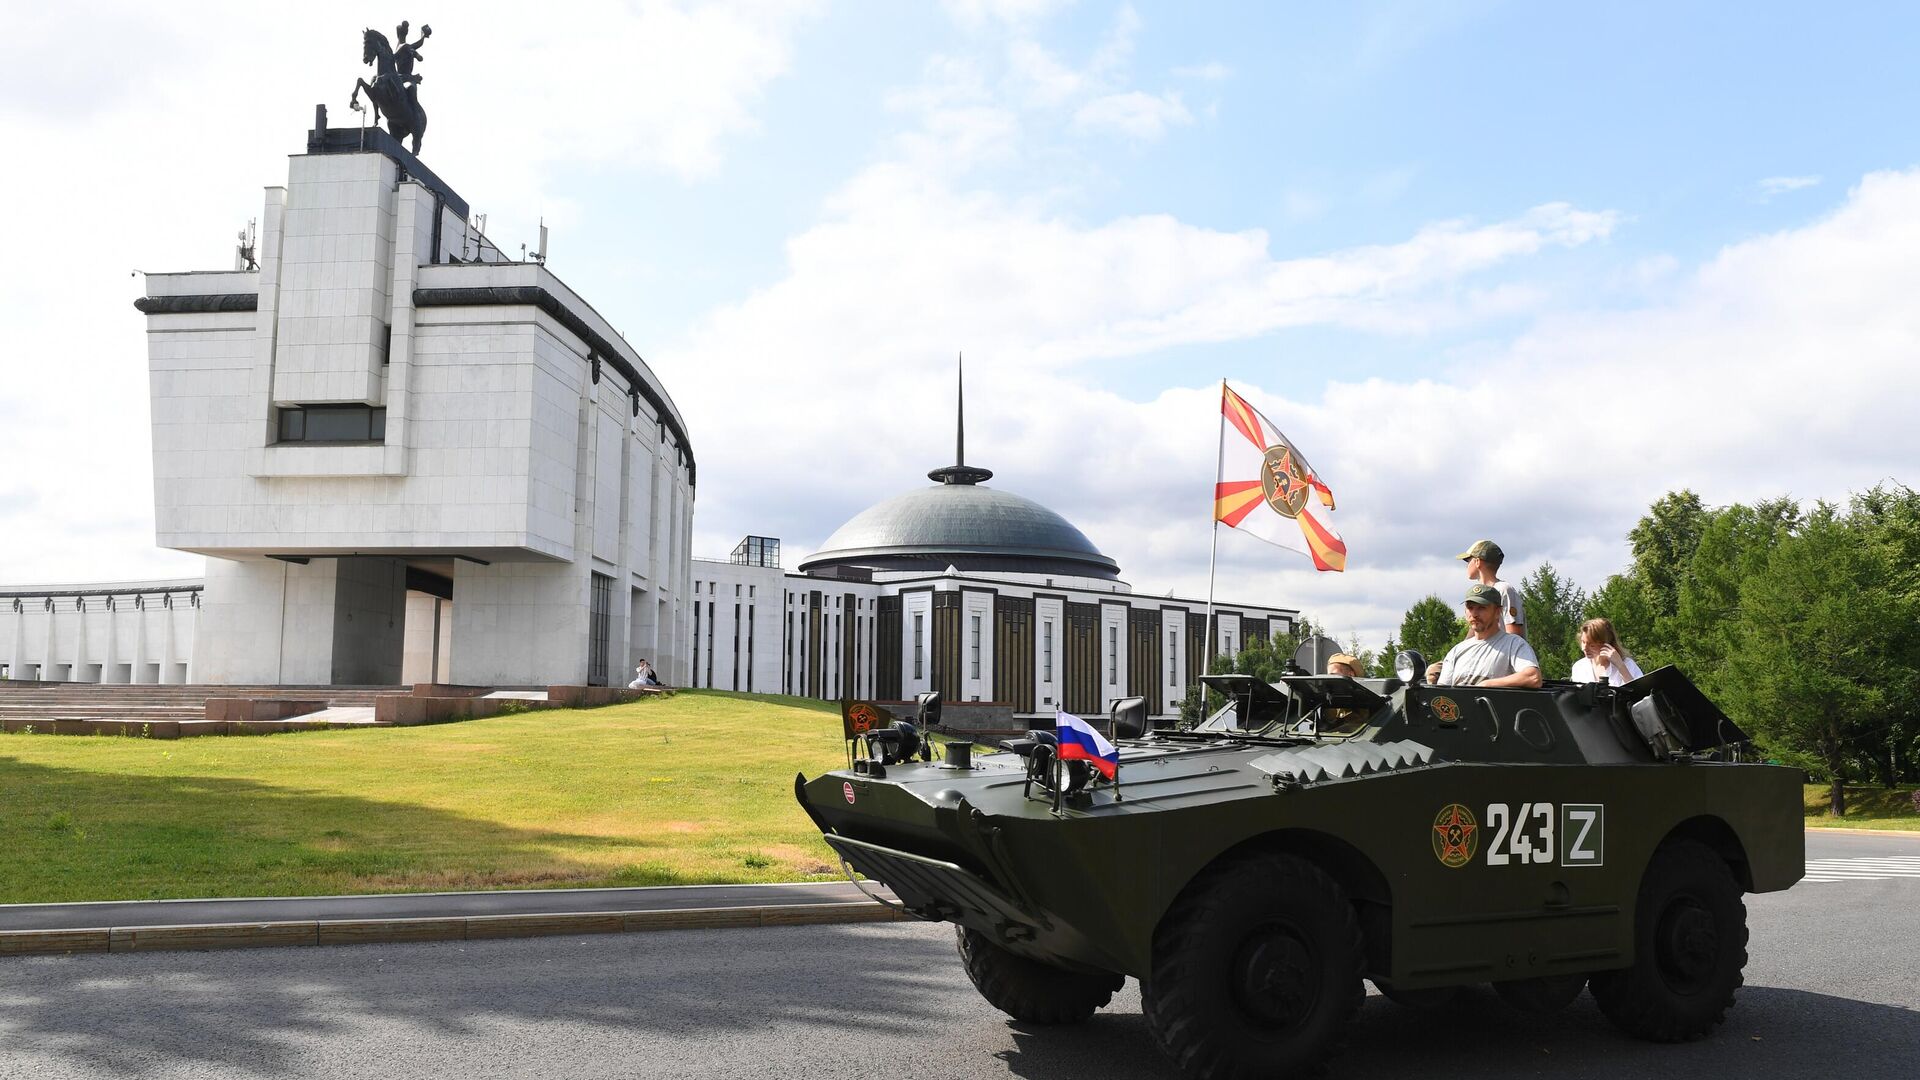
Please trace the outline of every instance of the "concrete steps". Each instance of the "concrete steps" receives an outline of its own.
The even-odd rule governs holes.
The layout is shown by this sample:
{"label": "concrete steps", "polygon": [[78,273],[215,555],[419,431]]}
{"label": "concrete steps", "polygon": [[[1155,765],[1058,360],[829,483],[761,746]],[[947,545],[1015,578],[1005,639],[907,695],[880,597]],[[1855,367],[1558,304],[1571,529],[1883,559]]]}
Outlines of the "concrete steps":
{"label": "concrete steps", "polygon": [[331,707],[373,707],[376,695],[402,692],[401,687],[303,687],[185,685],[118,685],[0,682],[0,722],[13,731],[19,723],[65,720],[111,720],[137,724],[167,721],[197,721],[206,719],[206,703],[209,698],[291,698],[323,700]]}

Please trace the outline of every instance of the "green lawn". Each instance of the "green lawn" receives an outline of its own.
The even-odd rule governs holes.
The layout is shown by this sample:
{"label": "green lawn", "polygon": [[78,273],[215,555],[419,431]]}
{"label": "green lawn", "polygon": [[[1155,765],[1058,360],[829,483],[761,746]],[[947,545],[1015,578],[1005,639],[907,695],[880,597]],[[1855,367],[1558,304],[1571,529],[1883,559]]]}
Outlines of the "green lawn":
{"label": "green lawn", "polygon": [[1822,827],[1890,829],[1920,831],[1920,813],[1916,812],[1913,801],[1914,787],[1902,787],[1889,790],[1875,786],[1846,786],[1846,816],[1836,819],[1828,814],[1830,786],[1823,784],[1805,785],[1804,794],[1807,825]]}
{"label": "green lawn", "polygon": [[161,741],[114,737],[0,734],[0,902],[778,881],[838,876],[838,863],[792,798],[794,772],[819,773],[845,762],[837,710],[831,704],[789,698],[684,691],[672,697],[584,711],[543,711],[437,726]]}

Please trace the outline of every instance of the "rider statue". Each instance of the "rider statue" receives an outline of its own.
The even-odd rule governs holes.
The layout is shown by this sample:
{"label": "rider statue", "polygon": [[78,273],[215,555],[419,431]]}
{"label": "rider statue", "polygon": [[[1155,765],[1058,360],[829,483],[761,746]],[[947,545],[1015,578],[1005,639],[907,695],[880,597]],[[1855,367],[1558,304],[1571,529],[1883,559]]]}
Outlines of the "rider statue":
{"label": "rider statue", "polygon": [[373,81],[359,80],[349,106],[360,112],[359,95],[364,90],[374,107],[374,122],[379,123],[384,115],[390,133],[397,139],[412,137],[412,152],[418,154],[427,119],[418,99],[418,85],[424,77],[413,73],[415,62],[425,59],[420,50],[431,35],[431,27],[423,24],[418,41],[408,42],[409,23],[403,20],[396,29],[397,49],[378,31],[368,28],[363,33],[363,63],[376,66],[377,74]]}
{"label": "rider statue", "polygon": [[396,41],[400,44],[394,54],[395,70],[406,87],[410,103],[417,105],[417,86],[424,78],[413,73],[415,61],[425,59],[419,51],[431,35],[431,25],[423,25],[419,41],[408,43],[409,22],[403,19],[396,29]]}

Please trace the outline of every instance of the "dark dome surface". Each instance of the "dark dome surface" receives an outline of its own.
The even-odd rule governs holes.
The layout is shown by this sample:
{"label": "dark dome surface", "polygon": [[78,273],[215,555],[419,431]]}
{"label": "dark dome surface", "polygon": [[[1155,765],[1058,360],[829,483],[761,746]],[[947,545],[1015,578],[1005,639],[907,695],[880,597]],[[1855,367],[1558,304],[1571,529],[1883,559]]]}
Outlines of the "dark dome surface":
{"label": "dark dome surface", "polygon": [[1016,494],[963,482],[941,484],[912,491],[877,503],[848,520],[799,569],[803,572],[841,566],[862,566],[885,570],[943,570],[949,565],[965,570],[1060,574],[1116,580],[1119,568],[1113,560],[1099,552],[1082,532],[1054,511]]}

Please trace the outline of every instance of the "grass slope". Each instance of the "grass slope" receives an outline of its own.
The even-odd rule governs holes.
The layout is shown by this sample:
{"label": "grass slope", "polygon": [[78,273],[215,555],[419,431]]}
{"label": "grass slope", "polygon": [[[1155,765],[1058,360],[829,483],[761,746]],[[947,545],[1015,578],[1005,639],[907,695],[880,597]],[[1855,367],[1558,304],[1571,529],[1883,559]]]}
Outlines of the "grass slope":
{"label": "grass slope", "polygon": [[1913,802],[1914,788],[1909,787],[1889,789],[1878,787],[1847,785],[1846,790],[1846,815],[1842,818],[1833,818],[1828,812],[1830,787],[1825,784],[1805,785],[1804,794],[1806,824],[1820,827],[1890,829],[1920,831],[1920,814]]}
{"label": "grass slope", "polygon": [[791,796],[795,771],[817,774],[844,762],[839,716],[830,704],[794,699],[686,691],[672,697],[585,711],[544,711],[439,726],[160,741],[110,737],[0,735],[0,902],[334,894],[365,892],[778,881],[837,876],[837,862]]}

